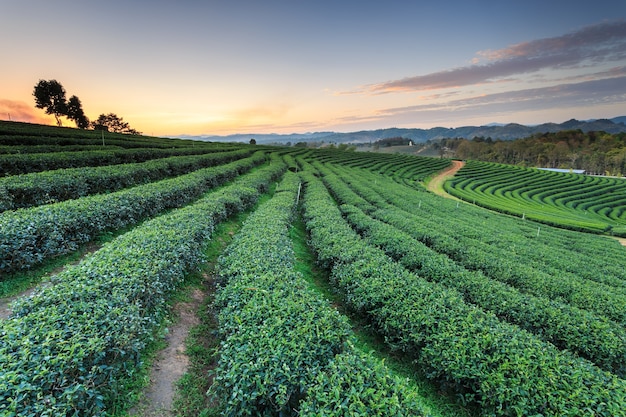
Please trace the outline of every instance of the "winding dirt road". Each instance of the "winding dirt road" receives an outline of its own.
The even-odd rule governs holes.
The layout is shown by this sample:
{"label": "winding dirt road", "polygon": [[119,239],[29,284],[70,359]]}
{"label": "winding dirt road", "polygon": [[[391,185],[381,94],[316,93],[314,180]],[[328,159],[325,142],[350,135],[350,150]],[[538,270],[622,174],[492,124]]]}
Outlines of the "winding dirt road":
{"label": "winding dirt road", "polygon": [[449,198],[456,199],[445,191],[443,187],[444,182],[453,176],[466,164],[462,161],[454,160],[452,162],[452,166],[441,172],[432,178],[430,180],[427,185],[427,189],[438,195]]}

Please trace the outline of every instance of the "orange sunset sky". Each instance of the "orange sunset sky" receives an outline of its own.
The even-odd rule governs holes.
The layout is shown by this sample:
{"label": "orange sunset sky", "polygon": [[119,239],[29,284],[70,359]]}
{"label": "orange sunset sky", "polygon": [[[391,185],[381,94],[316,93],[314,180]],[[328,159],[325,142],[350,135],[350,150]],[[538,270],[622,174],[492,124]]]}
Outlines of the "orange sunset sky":
{"label": "orange sunset sky", "polygon": [[513,122],[528,124],[626,115],[626,2],[622,0],[505,2],[501,1],[314,1],[137,1],[1,0],[2,64],[0,68],[0,119],[54,124],[54,119],[34,107],[33,88],[39,79],[56,79],[65,87],[68,97],[77,94],[89,119],[112,111],[144,134],[164,136],[191,135],[224,135],[234,133],[298,133],[335,130],[343,132],[392,127],[448,127]]}

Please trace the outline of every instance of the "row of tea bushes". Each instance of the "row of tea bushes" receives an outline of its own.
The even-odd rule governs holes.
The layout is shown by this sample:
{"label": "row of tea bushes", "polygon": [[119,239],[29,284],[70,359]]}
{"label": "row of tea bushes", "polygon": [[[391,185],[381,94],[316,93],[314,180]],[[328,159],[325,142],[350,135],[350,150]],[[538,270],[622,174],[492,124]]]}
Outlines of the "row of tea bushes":
{"label": "row of tea bushes", "polygon": [[195,203],[151,220],[112,241],[77,265],[68,268],[56,276],[52,286],[42,288],[33,295],[14,304],[12,317],[0,323],[0,416],[103,416],[112,411],[107,408],[117,395],[122,383],[135,372],[145,346],[152,338],[164,310],[170,292],[183,278],[185,273],[196,266],[202,259],[202,251],[216,224],[232,214],[251,206],[285,168],[279,161],[239,178],[233,184],[208,194]]}
{"label": "row of tea bushes", "polygon": [[69,145],[65,146],[57,145],[34,145],[21,144],[19,145],[0,145],[0,154],[13,154],[36,153],[63,152],[90,151],[124,149],[117,146],[102,146],[101,144],[81,145]]}
{"label": "row of tea bushes", "polygon": [[414,416],[425,415],[417,394],[406,386],[404,381],[391,376],[386,368],[371,356],[357,352],[348,340],[350,329],[346,319],[310,288],[302,276],[294,270],[296,261],[288,231],[294,214],[300,178],[288,172],[271,200],[259,207],[248,219],[220,260],[220,274],[223,284],[216,298],[216,305],[219,309],[220,330],[223,340],[220,350],[220,358],[211,392],[222,405],[223,416],[266,415],[295,416]]}
{"label": "row of tea bushes", "polygon": [[400,182],[406,180],[411,182],[416,181],[420,181],[429,176],[445,168],[450,165],[450,160],[446,159],[425,157],[402,154],[393,154],[361,152],[334,152],[320,150],[314,158],[319,163],[329,162],[330,163],[343,165],[352,168],[361,168],[390,177]]}
{"label": "row of tea bushes", "polygon": [[[6,176],[60,169],[93,166],[100,166],[129,163],[145,162],[149,160],[173,156],[196,155],[214,152],[215,146],[205,146],[200,147],[168,148],[169,149],[152,148],[97,150],[70,152],[40,153],[30,154],[0,154],[0,176]],[[221,147],[226,151],[227,147]]]}
{"label": "row of tea bushes", "polygon": [[[506,321],[516,324],[563,349],[568,349],[592,361],[602,368],[622,377],[626,376],[626,332],[623,327],[605,318],[551,299],[525,294],[512,287],[487,277],[479,271],[468,271],[445,256],[434,251],[405,232],[367,215],[363,211],[389,219],[394,218],[397,224],[407,216],[400,209],[388,204],[378,213],[370,203],[356,193],[326,167],[318,166],[323,175],[324,182],[333,195],[342,204],[341,211],[354,229],[368,238],[370,242],[383,249],[390,256],[408,268],[417,272],[425,278],[459,290],[466,300],[494,313]],[[411,229],[408,223],[406,229]]]}
{"label": "row of tea bushes", "polygon": [[[444,200],[426,193],[414,194],[412,190],[384,180],[361,170],[357,176],[347,172],[341,178],[357,185],[366,181],[365,188],[385,196],[385,200],[406,212],[418,215],[434,229],[439,229],[443,232],[451,231],[460,239],[474,238],[490,246],[491,250],[502,250],[508,253],[507,258],[513,256],[525,265],[536,266],[544,270],[573,273],[586,279],[622,287],[626,286],[626,262],[621,262],[623,249],[619,244],[597,236],[560,229],[542,227],[536,223],[497,215],[469,205],[454,206],[458,204],[448,199]],[[609,256],[612,262],[605,262]],[[537,229],[542,229],[539,237]]]}
{"label": "row of tea bushes", "polygon": [[322,264],[331,270],[331,280],[350,308],[368,318],[389,344],[415,360],[426,370],[428,376],[455,391],[461,400],[479,405],[484,416],[509,416],[532,415],[555,416],[626,416],[626,382],[586,361],[561,351],[516,326],[501,322],[495,316],[465,302],[459,293],[416,276],[358,237],[342,217],[341,212],[320,180],[310,178],[304,197],[305,221],[311,234],[311,243],[317,252]]}
{"label": "row of tea bushes", "polygon": [[624,207],[626,200],[626,182],[618,178],[594,177],[584,175],[540,170],[486,162],[470,161],[446,184],[446,190],[457,197],[494,210],[518,216],[524,216],[541,222],[571,229],[596,232],[609,230],[614,226],[623,232],[626,224],[626,211]]}
{"label": "row of tea bushes", "polygon": [[[487,222],[483,216],[496,216],[487,212],[477,215],[475,207],[462,205],[455,209],[453,203],[439,199],[439,211],[434,203],[432,210],[426,206],[429,196],[417,196],[407,193],[406,187],[402,188],[390,181],[375,183],[363,181],[362,176],[345,174],[345,178],[360,196],[380,209],[371,215],[404,231],[438,252],[445,254],[468,270],[482,271],[488,277],[512,286],[523,292],[550,299],[554,299],[617,322],[622,326],[626,325],[626,292],[621,279],[616,277],[610,285],[600,279],[592,280],[572,272],[559,271],[549,266],[548,259],[553,257],[549,249],[540,245],[534,248],[534,240],[540,240],[536,236],[531,239],[520,240],[511,247],[497,244],[498,240],[508,241],[515,238],[507,229],[512,221],[521,222],[516,219],[501,218],[497,221]],[[402,209],[402,213],[387,210],[389,204]],[[588,263],[597,267],[598,262],[586,256]],[[584,249],[582,253],[570,252],[570,256],[584,256]],[[606,246],[612,243],[598,237]],[[521,246],[520,250],[524,255],[518,254],[515,246]],[[556,230],[543,233],[573,232]],[[532,261],[543,256],[544,262]],[[418,201],[426,203],[418,209]]]}
{"label": "row of tea bushes", "polygon": [[444,255],[438,254],[400,230],[370,217],[354,206],[341,205],[342,212],[351,225],[370,242],[384,250],[387,254],[407,268],[427,279],[458,290],[467,301],[495,314],[503,320],[517,325],[562,349],[566,349],[590,360],[600,367],[623,378],[626,376],[626,329],[607,319],[557,301],[521,293],[514,288],[488,278],[478,271],[468,271],[456,264]]}
{"label": "row of tea bushes", "polygon": [[45,145],[62,146],[85,145],[102,145],[104,138],[106,146],[115,145],[125,148],[152,147],[168,148],[192,146],[193,141],[158,137],[107,132],[37,124],[0,120],[0,145],[17,146],[32,146]]}
{"label": "row of tea bushes", "polygon": [[199,169],[226,163],[249,156],[253,153],[252,149],[245,149],[190,156],[176,156],[139,163],[124,164],[95,167],[70,168],[19,175],[0,178],[0,212],[4,211],[30,207],[73,199],[95,194],[112,192],[126,188],[188,173]]}
{"label": "row of tea bushes", "polygon": [[200,196],[209,189],[217,186],[235,178],[242,173],[264,162],[267,158],[263,152],[257,152],[253,156],[223,165],[202,169],[192,173],[111,193],[84,197],[79,199],[14,211],[0,213],[0,271],[8,272],[29,268],[49,258],[75,251],[80,244],[90,241],[100,233],[107,230],[114,230],[134,224],[141,220],[155,215],[167,209],[184,206]]}

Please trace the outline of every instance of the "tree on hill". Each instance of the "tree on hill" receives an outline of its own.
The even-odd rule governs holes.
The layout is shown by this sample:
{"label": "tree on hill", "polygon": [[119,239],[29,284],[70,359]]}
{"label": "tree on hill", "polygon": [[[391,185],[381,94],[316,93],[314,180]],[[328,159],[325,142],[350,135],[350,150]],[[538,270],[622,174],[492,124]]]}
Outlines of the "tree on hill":
{"label": "tree on hill", "polygon": [[45,110],[46,114],[54,115],[58,126],[62,126],[60,116],[67,116],[67,111],[66,92],[62,85],[56,80],[40,80],[34,88],[33,94],[36,102],[36,108],[43,109]]}
{"label": "tree on hill", "polygon": [[66,92],[63,86],[57,80],[40,80],[34,88],[33,94],[35,98],[36,108],[45,109],[46,114],[54,115],[58,126],[62,126],[61,115],[75,122],[77,127],[81,129],[85,129],[89,127],[90,123],[83,110],[82,105],[78,97],[74,95],[70,97],[69,101],[66,100]]}
{"label": "tree on hill", "polygon": [[98,119],[93,122],[93,126],[95,130],[102,130],[117,133],[140,135],[142,133],[130,127],[128,123],[124,121],[122,117],[120,117],[113,113],[108,114],[101,114]]}
{"label": "tree on hill", "polygon": [[73,95],[68,101],[67,106],[67,117],[75,122],[78,128],[82,129],[86,129],[90,126],[90,122],[84,112],[82,108],[82,104],[77,96]]}

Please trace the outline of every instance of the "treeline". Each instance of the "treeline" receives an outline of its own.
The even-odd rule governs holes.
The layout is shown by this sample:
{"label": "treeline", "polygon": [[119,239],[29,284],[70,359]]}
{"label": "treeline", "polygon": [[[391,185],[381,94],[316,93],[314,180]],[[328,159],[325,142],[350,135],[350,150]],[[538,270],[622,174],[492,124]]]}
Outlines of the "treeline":
{"label": "treeline", "polygon": [[584,132],[580,130],[568,130],[552,133],[537,134],[526,138],[509,141],[480,137],[475,137],[471,140],[459,138],[443,139],[435,145],[448,156],[461,159],[467,159],[510,164],[527,167],[557,168],[570,169],[584,169],[588,174],[626,176],[626,133],[611,134],[603,132]]}
{"label": "treeline", "polygon": [[403,146],[407,146],[412,143],[412,140],[407,138],[399,137],[389,137],[391,138],[386,138],[378,140],[373,143],[374,147],[380,147]]}

